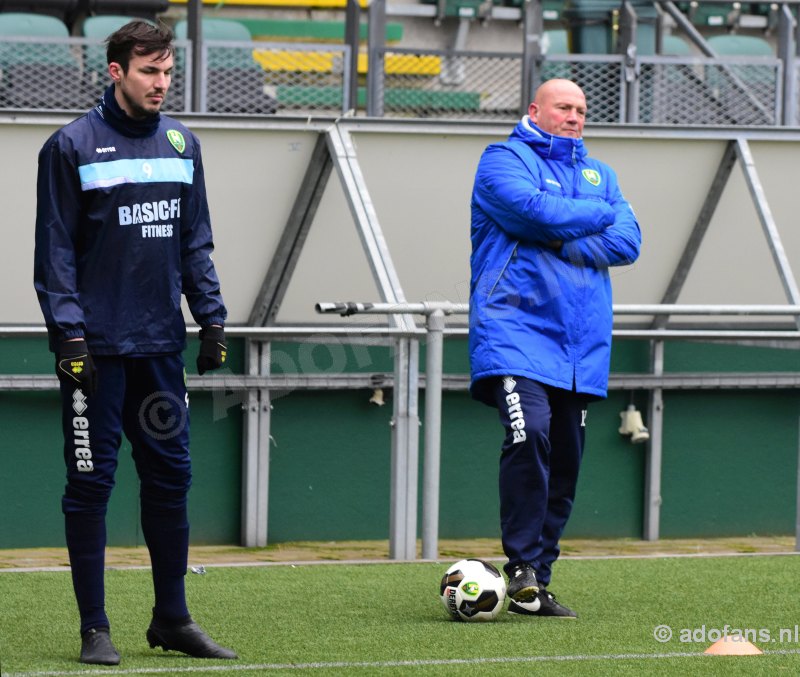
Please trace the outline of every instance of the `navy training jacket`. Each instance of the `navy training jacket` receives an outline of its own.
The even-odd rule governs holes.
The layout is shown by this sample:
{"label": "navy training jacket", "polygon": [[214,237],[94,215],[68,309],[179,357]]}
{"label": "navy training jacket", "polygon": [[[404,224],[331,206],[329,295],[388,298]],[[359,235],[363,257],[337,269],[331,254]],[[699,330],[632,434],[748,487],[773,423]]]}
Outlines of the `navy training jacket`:
{"label": "navy training jacket", "polygon": [[[478,165],[472,194],[470,320],[469,345],[471,368],[471,392],[475,398],[494,406],[490,377],[519,375],[556,387],[598,397],[607,396],[612,324],[612,297],[608,267],[632,263],[639,256],[641,233],[631,206],[621,194],[614,171],[604,163],[588,157],[583,140],[551,135],[536,127],[526,115],[515,128],[507,141],[487,146]],[[558,249],[553,244],[556,240],[564,244]]]}
{"label": "navy training jacket", "polygon": [[48,331],[51,350],[56,351],[63,339],[85,337],[91,352],[102,355],[156,354],[181,352],[186,346],[186,331],[181,306],[181,294],[185,295],[192,316],[199,325],[224,324],[227,315],[211,255],[213,246],[200,146],[196,137],[184,125],[166,115],[158,115],[158,124],[145,135],[132,135],[102,103],[50,136],[39,153],[34,284]]}

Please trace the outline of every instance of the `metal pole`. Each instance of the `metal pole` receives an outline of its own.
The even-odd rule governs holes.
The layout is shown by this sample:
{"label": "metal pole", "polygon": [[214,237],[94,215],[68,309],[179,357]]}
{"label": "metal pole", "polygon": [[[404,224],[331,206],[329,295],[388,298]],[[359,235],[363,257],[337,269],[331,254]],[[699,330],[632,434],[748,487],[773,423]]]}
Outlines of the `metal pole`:
{"label": "metal pole", "polygon": [[191,43],[191,52],[190,56],[191,64],[191,110],[195,112],[201,111],[201,90],[204,85],[203,70],[201,66],[202,60],[202,0],[190,0],[188,5],[187,24],[187,35]]}
{"label": "metal pole", "polygon": [[[390,533],[389,554],[391,559],[408,560],[415,558],[415,543],[408,544],[408,524],[416,507],[409,504],[409,484],[411,473],[409,454],[409,406],[408,377],[410,369],[410,340],[401,338],[396,341],[395,354],[395,378],[393,396],[392,438],[390,492]],[[413,480],[416,484],[416,472]]]}
{"label": "metal pole", "polygon": [[[750,194],[756,208],[771,253],[788,301],[793,304],[800,305],[800,287],[794,275],[775,222],[770,209],[760,180],[755,165],[749,144],[745,138],[739,138],[736,142],[736,150]],[[797,324],[800,329],[800,318],[796,319]]]}
{"label": "metal pole", "polygon": [[[259,414],[258,390],[247,390],[245,402],[243,453],[242,465],[241,540],[243,547],[255,547],[258,540],[257,536],[258,526],[257,522],[258,476]],[[260,360],[259,356],[260,348],[260,342],[253,340],[247,340],[245,348],[245,371],[252,376],[258,374]]]}
{"label": "metal pole", "polygon": [[797,48],[794,31],[794,19],[792,11],[786,4],[781,4],[779,12],[778,37],[778,56],[783,64],[783,80],[782,84],[783,98],[782,125],[793,126],[797,124],[797,88],[795,68]]}
{"label": "metal pole", "polygon": [[347,0],[345,19],[345,44],[350,47],[349,57],[345,66],[345,72],[350,74],[345,80],[346,85],[344,95],[344,112],[355,111],[358,106],[358,63],[360,36],[360,9],[359,0]]}
{"label": "metal pole", "polygon": [[422,559],[438,559],[439,488],[440,480],[441,433],[442,380],[443,360],[443,333],[445,324],[444,313],[439,309],[428,315],[427,322],[425,409],[423,488],[422,521]]}
{"label": "metal pole", "polygon": [[[650,438],[646,457],[643,536],[644,540],[654,541],[659,539],[660,523],[662,454],[663,450],[663,390],[659,388],[654,388],[651,393],[648,415]],[[663,375],[664,369],[664,341],[654,341],[652,345],[651,363],[653,376]]]}
{"label": "metal pole", "polygon": [[383,53],[386,24],[386,0],[372,0],[369,7],[368,24],[368,61],[367,84],[367,116],[380,117],[384,115],[384,76],[383,69],[384,57]]}
{"label": "metal pole", "polygon": [[637,30],[638,18],[634,8],[628,0],[624,0],[620,10],[620,34],[619,38],[620,52],[625,55],[624,70],[624,79],[626,84],[625,109],[625,122],[634,124],[639,122],[639,67],[637,49]]}
{"label": "metal pole", "polygon": [[520,115],[527,114],[528,107],[533,97],[533,93],[540,83],[541,77],[542,37],[544,28],[542,0],[525,0],[523,7],[523,27],[524,31],[523,52]]}
{"label": "metal pole", "polygon": [[[270,392],[266,387],[258,390],[258,409],[257,416],[258,424],[256,480],[255,485],[256,496],[255,503],[256,514],[255,518],[256,526],[255,543],[256,547],[265,547],[268,543],[268,514],[270,442],[271,434],[271,403]],[[271,349],[271,343],[265,341],[261,346],[259,361],[259,374],[270,377]]]}

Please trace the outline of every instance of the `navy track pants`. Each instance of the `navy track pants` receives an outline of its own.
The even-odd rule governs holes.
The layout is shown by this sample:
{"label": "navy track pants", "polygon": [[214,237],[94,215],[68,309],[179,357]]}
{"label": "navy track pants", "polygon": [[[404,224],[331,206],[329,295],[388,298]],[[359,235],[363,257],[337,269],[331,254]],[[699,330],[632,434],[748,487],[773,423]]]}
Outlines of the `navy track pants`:
{"label": "navy track pants", "polygon": [[154,614],[167,620],[187,618],[184,584],[188,553],[189,527],[187,515],[187,495],[191,482],[188,399],[183,360],[180,353],[142,357],[98,356],[94,358],[98,373],[98,386],[95,395],[86,398],[79,388],[61,384],[63,430],[67,482],[62,501],[73,582],[81,619],[81,633],[93,627],[111,627],[105,612],[104,567],[106,539],[105,515],[113,486],[123,431],[131,444],[132,454],[140,481],[140,499],[142,532],[151,557],[155,595]]}
{"label": "navy track pants", "polygon": [[572,510],[585,438],[585,420],[588,397],[580,394],[548,386],[523,377],[509,377],[498,379],[495,389],[495,399],[505,434],[500,460],[499,481],[502,544],[509,561],[506,567],[507,573],[514,565],[526,562],[532,565],[542,586],[549,585],[553,565],[560,552],[558,544]]}

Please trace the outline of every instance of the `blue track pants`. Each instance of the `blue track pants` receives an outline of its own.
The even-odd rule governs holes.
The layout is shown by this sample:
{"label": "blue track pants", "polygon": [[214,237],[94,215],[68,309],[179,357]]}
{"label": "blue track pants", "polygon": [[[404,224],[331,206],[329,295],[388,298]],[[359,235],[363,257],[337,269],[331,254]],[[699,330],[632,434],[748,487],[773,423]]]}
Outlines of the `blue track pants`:
{"label": "blue track pants", "polygon": [[98,356],[94,358],[98,373],[98,389],[92,397],[85,397],[80,389],[61,384],[63,430],[67,482],[62,500],[66,534],[74,587],[81,619],[81,633],[93,627],[111,627],[105,611],[104,569],[106,538],[105,518],[108,503],[114,484],[122,432],[132,444],[132,454],[140,481],[140,501],[142,532],[151,557],[155,597],[154,614],[168,621],[187,618],[184,583],[188,554],[189,528],[187,513],[187,495],[191,482],[188,403],[183,360],[180,354],[141,357]]}
{"label": "blue track pants", "polygon": [[514,565],[526,562],[533,566],[541,586],[549,585],[553,565],[559,554],[559,541],[572,509],[584,446],[587,399],[584,395],[548,386],[526,378],[513,376],[498,379],[495,389],[495,399],[505,434],[500,460],[499,481],[502,545],[509,561],[505,568],[508,572]]}

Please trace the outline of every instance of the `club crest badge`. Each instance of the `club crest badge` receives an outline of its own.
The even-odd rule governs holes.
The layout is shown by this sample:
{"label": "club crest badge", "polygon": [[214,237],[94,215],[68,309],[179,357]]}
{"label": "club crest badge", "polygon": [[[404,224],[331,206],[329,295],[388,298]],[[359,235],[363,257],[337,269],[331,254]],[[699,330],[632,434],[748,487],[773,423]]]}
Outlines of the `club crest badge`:
{"label": "club crest badge", "polygon": [[167,137],[172,146],[180,153],[184,151],[186,146],[184,136],[177,130],[171,129],[167,131]]}
{"label": "club crest badge", "polygon": [[582,172],[583,177],[591,184],[594,186],[598,186],[601,182],[601,178],[599,174],[596,170],[590,169],[583,169]]}

